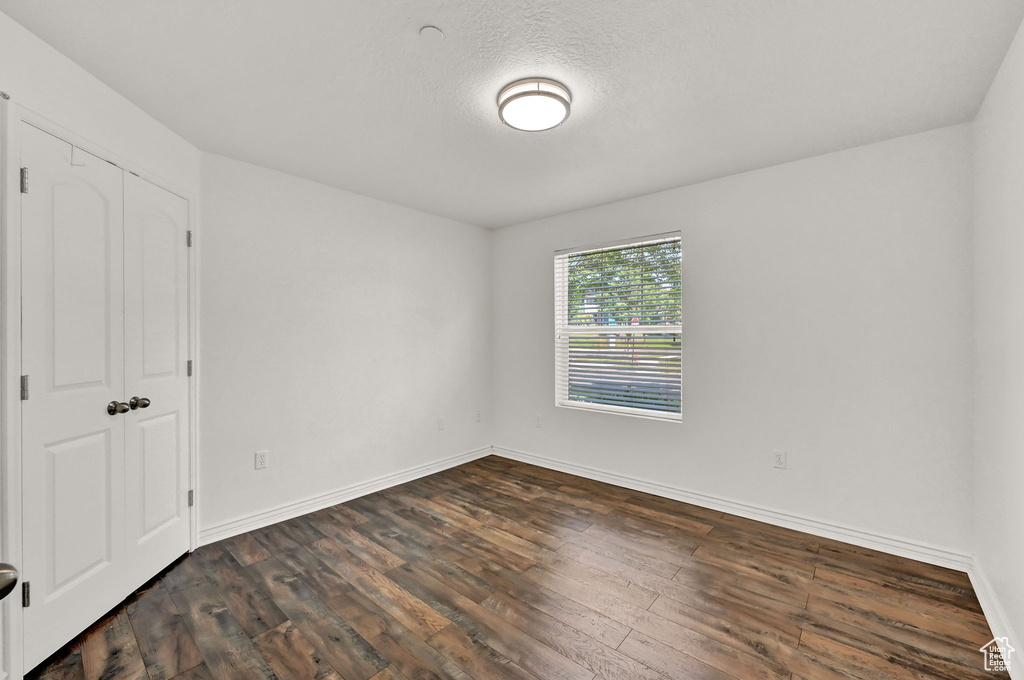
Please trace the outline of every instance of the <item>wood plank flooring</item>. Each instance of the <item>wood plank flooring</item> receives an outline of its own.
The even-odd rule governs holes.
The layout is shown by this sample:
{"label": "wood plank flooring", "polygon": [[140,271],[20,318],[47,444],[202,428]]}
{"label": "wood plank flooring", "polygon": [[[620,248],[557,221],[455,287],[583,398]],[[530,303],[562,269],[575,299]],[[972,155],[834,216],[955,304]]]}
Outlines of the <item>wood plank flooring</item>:
{"label": "wood plank flooring", "polygon": [[993,637],[965,574],[496,457],[489,457],[353,501],[206,546],[180,560],[29,675],[44,680],[266,680],[679,680],[863,680],[937,678],[956,680],[1009,677],[983,671],[979,648]]}

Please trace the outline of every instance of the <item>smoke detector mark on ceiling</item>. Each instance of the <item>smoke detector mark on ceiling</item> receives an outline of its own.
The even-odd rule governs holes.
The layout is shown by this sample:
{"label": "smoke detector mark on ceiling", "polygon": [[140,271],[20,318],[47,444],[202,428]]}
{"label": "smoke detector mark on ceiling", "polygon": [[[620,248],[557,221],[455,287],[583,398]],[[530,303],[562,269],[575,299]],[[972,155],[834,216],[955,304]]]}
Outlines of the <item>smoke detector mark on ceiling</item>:
{"label": "smoke detector mark on ceiling", "polygon": [[444,32],[439,28],[432,25],[424,25],[419,31],[420,36],[424,43],[429,46],[435,46],[441,44],[444,38]]}

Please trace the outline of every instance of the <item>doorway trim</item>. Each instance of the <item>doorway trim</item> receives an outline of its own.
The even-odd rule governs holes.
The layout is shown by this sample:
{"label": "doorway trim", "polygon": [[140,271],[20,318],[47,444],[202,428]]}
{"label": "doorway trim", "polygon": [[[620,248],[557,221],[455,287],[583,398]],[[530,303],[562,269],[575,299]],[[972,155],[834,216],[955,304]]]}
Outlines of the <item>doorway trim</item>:
{"label": "doorway trim", "polygon": [[[194,490],[195,503],[190,509],[190,551],[198,547],[199,490],[198,485],[198,400],[200,372],[197,359],[199,350],[198,275],[199,232],[198,196],[154,174],[8,99],[0,98],[0,344],[0,508],[0,556],[20,570],[23,563],[22,542],[22,477],[20,372],[22,363],[21,228],[20,192],[21,124],[27,123],[111,163],[184,199],[188,205],[188,222],[192,235],[192,247],[188,248],[188,353],[194,368],[189,384],[189,489]],[[0,603],[0,680],[23,680],[23,614],[16,592]]]}

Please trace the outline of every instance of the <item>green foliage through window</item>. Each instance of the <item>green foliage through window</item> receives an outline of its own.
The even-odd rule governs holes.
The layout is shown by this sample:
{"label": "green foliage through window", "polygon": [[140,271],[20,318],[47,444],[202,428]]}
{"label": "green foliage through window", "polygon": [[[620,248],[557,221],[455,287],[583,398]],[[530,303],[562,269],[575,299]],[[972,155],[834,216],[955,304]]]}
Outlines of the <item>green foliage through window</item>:
{"label": "green foliage through window", "polygon": [[570,325],[679,325],[681,289],[680,242],[677,240],[653,245],[641,245],[611,250],[572,254],[568,256],[568,321]]}

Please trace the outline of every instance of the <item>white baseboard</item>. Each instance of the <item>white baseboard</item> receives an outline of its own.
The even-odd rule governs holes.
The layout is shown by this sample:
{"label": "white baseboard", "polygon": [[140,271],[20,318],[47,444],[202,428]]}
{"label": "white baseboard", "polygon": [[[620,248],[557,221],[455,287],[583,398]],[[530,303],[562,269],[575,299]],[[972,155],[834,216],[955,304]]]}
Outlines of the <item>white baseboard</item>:
{"label": "white baseboard", "polygon": [[974,562],[968,573],[976,595],[981,605],[984,614],[992,630],[993,637],[1007,637],[1016,651],[1011,660],[1010,677],[1014,680],[1024,680],[1024,639],[1017,637],[1008,617],[1000,604],[995,592],[983,569],[979,559],[975,557]]}
{"label": "white baseboard", "polygon": [[199,532],[199,544],[204,545],[312,512],[429,475],[492,454],[492,448],[485,447],[348,486],[338,490],[310,497],[206,528],[201,528]]}
{"label": "white baseboard", "polygon": [[972,556],[963,552],[889,535],[875,533],[708,494],[700,493],[586,466],[510,449],[494,447],[494,454],[515,460],[683,502],[843,542],[965,572],[969,571],[973,564]]}

